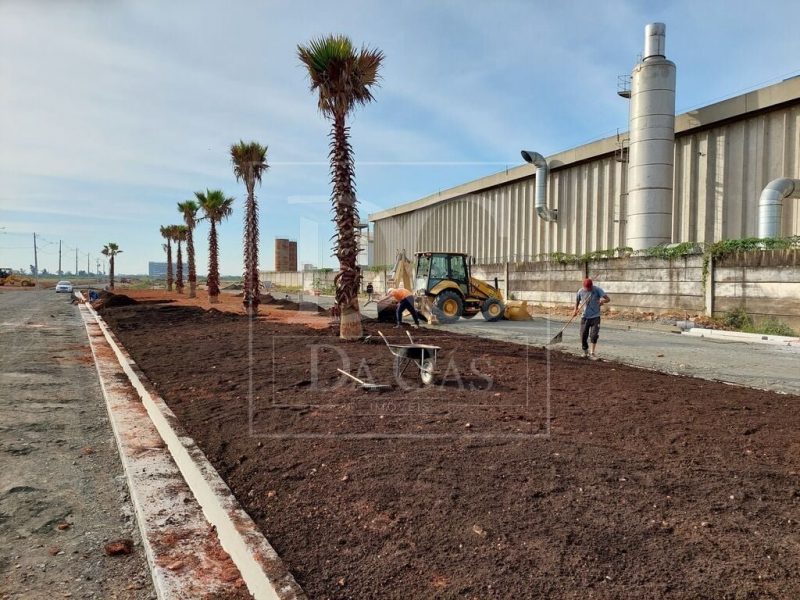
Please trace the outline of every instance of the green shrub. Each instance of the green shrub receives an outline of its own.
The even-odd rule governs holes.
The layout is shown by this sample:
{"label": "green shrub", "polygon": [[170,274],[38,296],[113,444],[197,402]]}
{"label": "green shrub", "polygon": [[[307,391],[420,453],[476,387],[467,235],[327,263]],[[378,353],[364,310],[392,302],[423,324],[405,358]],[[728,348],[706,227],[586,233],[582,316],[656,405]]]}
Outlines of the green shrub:
{"label": "green shrub", "polygon": [[758,333],[766,335],[787,336],[792,337],[798,335],[795,331],[785,323],[773,317],[769,317],[753,328],[753,333]]}
{"label": "green shrub", "polygon": [[723,319],[724,324],[727,326],[737,330],[742,330],[753,327],[753,322],[751,318],[747,313],[743,307],[738,307],[728,311],[724,314]]}

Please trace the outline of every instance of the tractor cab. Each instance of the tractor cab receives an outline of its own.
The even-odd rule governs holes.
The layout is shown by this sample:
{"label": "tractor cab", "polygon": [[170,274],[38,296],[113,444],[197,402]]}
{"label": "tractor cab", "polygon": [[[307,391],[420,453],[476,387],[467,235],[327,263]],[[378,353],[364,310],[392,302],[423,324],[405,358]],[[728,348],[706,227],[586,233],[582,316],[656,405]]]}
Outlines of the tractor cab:
{"label": "tractor cab", "polygon": [[463,253],[441,252],[417,252],[414,285],[416,305],[428,322],[455,323],[460,317],[471,318],[481,312],[487,321],[496,321],[502,318],[504,312],[503,297],[499,290],[485,282],[471,276],[468,255]]}
{"label": "tractor cab", "polygon": [[417,258],[414,292],[424,291],[428,293],[444,281],[452,282],[460,291],[462,295],[467,295],[469,291],[469,268],[465,254],[436,253],[418,253]]}

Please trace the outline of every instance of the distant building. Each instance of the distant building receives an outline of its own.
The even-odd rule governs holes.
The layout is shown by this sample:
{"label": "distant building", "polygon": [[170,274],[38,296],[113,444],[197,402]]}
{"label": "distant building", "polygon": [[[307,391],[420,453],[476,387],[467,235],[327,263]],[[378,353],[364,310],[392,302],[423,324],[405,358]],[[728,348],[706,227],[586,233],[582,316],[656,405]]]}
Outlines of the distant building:
{"label": "distant building", "polygon": [[281,238],[276,238],[275,243],[275,271],[282,272],[297,272],[298,263],[297,258],[297,241]]}
{"label": "distant building", "polygon": [[361,222],[356,227],[356,232],[359,249],[358,258],[358,265],[362,267],[371,266],[373,265],[373,232],[371,231],[367,222]]}
{"label": "distant building", "polygon": [[[154,262],[150,261],[148,264],[148,273],[149,277],[157,279],[166,279],[167,275],[167,262]],[[173,264],[173,277],[177,272],[177,266]]]}

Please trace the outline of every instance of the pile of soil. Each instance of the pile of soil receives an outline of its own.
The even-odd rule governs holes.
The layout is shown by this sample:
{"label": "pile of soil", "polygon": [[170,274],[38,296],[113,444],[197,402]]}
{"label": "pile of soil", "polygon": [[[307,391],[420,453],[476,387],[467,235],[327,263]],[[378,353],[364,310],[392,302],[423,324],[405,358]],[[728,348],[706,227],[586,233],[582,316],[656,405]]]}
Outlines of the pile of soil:
{"label": "pile of soil", "polygon": [[138,301],[124,294],[116,294],[105,291],[100,291],[100,298],[92,303],[92,306],[96,311],[104,308],[109,308],[131,306],[139,304]]}
{"label": "pile of soil", "polygon": [[276,306],[283,310],[298,311],[315,312],[320,315],[330,315],[330,310],[322,307],[315,303],[304,301],[299,303],[285,298],[282,299],[273,297],[271,294],[261,294],[261,304],[267,305]]}
{"label": "pile of soil", "polygon": [[[365,326],[379,343],[340,343],[335,333],[183,307],[137,306],[104,310],[104,316],[312,598],[596,598],[800,597],[800,555],[797,551],[800,459],[800,398],[635,369],[611,363],[596,363],[541,349],[424,330],[414,337],[441,346],[439,383],[425,389],[406,376],[407,387],[376,395],[339,382],[336,366],[381,383],[393,381],[391,360],[372,323]],[[248,340],[252,338],[254,397],[248,401]]]}

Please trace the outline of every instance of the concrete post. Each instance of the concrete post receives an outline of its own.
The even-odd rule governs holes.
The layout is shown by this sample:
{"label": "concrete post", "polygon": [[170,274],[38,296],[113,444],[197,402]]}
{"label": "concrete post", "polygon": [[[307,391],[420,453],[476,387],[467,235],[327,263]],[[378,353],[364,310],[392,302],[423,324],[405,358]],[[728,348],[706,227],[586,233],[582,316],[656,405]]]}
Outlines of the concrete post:
{"label": "concrete post", "polygon": [[706,316],[713,317],[714,307],[714,278],[715,262],[713,256],[709,256],[709,259],[706,276],[704,294],[705,292],[705,312]]}

